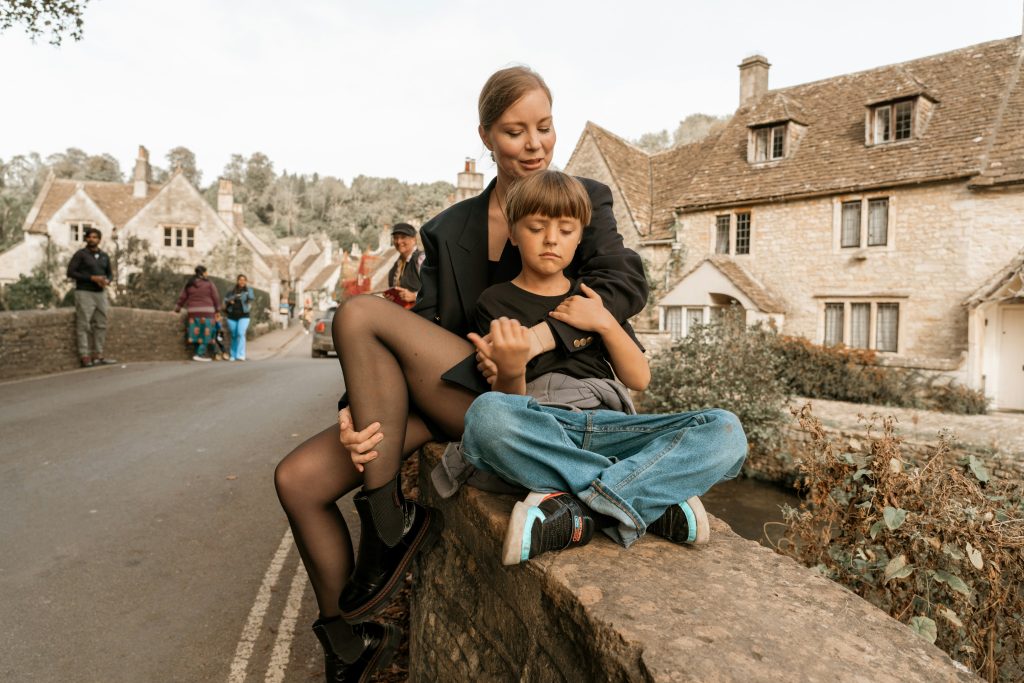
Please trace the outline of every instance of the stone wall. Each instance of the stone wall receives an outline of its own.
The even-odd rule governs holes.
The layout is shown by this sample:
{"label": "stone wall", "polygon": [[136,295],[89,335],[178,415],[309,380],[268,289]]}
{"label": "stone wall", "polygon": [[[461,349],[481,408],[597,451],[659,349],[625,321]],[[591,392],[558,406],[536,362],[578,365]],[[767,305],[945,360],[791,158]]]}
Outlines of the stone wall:
{"label": "stone wall", "polygon": [[410,681],[744,681],[748,683],[783,680],[974,681],[942,652],[856,595],[793,561],[734,534],[725,523],[712,518],[712,541],[701,549],[676,546],[656,537],[644,538],[626,552],[601,535],[585,548],[542,556],[524,565],[503,568],[499,560],[502,532],[514,498],[486,494],[467,486],[448,502],[436,498],[427,474],[440,453],[434,444],[421,451],[420,497],[443,512],[446,526],[441,543],[418,559],[411,601]]}
{"label": "stone wall", "polygon": [[[75,312],[73,308],[7,312],[0,312],[0,381],[79,368],[75,327]],[[185,329],[182,316],[169,312],[110,307],[105,356],[127,362],[166,360],[184,360],[192,357],[192,347],[184,342]]]}

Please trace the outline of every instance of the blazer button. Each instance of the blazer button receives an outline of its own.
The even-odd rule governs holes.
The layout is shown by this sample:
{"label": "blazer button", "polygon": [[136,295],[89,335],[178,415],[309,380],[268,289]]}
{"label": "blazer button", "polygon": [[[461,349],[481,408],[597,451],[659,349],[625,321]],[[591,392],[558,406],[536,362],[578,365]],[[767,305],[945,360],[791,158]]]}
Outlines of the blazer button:
{"label": "blazer button", "polygon": [[581,340],[580,339],[576,339],[574,340],[573,341],[573,345],[575,348],[579,348]]}
{"label": "blazer button", "polygon": [[590,344],[593,340],[591,336],[588,336],[585,341],[586,341],[587,344]]}

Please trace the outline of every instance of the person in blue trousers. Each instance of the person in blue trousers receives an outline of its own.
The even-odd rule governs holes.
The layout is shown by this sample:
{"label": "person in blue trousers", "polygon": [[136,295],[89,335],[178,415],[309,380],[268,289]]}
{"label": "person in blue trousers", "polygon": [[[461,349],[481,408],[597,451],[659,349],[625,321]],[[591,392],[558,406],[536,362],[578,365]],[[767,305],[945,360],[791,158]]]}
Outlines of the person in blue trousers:
{"label": "person in blue trousers", "polygon": [[[648,530],[678,543],[705,543],[710,529],[699,497],[717,482],[737,476],[746,457],[747,441],[737,417],[726,410],[712,409],[677,414],[637,415],[623,386],[640,391],[649,384],[650,370],[638,342],[607,312],[597,292],[564,276],[590,217],[589,197],[578,179],[550,169],[521,179],[509,191],[505,207],[512,242],[520,251],[523,269],[515,279],[486,289],[477,302],[477,329],[488,337],[470,334],[480,360],[489,370],[492,391],[479,395],[466,415],[461,454],[469,464],[533,491],[514,508],[505,537],[502,562],[515,565],[549,551],[585,545],[598,528],[627,548]],[[531,326],[549,316],[586,332],[573,344],[582,350],[571,354],[550,351],[529,362]],[[579,394],[593,395],[592,405],[607,409],[567,409],[564,404],[580,403]],[[560,405],[543,405],[538,397]]]}
{"label": "person in blue trousers", "polygon": [[238,274],[235,287],[226,292],[224,298],[230,336],[230,361],[246,361],[246,332],[249,326],[251,306],[255,298],[254,291],[247,283],[247,277],[243,274]]}

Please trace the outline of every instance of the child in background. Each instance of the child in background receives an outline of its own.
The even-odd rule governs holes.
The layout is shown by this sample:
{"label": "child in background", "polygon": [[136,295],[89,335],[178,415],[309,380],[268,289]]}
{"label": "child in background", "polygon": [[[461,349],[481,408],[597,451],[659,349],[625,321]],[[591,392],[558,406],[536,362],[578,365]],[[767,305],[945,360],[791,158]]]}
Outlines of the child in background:
{"label": "child in background", "polygon": [[[517,564],[545,552],[587,544],[596,527],[627,548],[648,530],[677,543],[705,543],[709,533],[708,518],[698,498],[717,482],[737,475],[746,456],[748,442],[734,414],[717,408],[672,415],[637,415],[623,386],[640,391],[647,386],[651,373],[639,344],[603,305],[600,296],[585,284],[564,276],[592,214],[588,196],[579,180],[557,171],[544,171],[522,179],[510,188],[505,205],[511,243],[519,249],[523,268],[515,279],[486,289],[477,302],[477,328],[481,334],[469,334],[483,362],[492,369],[492,391],[481,395],[467,412],[462,446],[463,458],[472,465],[534,492],[515,505],[503,544],[503,563]],[[575,352],[550,351],[529,360],[531,327],[549,316],[590,333],[574,341]],[[584,404],[585,412],[566,403]]]}

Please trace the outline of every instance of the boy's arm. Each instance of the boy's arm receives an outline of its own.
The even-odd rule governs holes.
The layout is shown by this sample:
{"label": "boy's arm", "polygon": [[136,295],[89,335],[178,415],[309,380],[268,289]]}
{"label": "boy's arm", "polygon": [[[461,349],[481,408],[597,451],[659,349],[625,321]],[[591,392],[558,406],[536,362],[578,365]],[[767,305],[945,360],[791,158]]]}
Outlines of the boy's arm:
{"label": "boy's arm", "polygon": [[580,329],[600,334],[610,362],[616,375],[628,388],[638,391],[645,389],[650,382],[650,369],[644,354],[622,326],[603,305],[599,294],[582,282],[580,288],[584,296],[572,296],[563,301],[550,315],[554,318]]}

